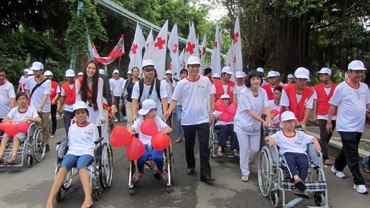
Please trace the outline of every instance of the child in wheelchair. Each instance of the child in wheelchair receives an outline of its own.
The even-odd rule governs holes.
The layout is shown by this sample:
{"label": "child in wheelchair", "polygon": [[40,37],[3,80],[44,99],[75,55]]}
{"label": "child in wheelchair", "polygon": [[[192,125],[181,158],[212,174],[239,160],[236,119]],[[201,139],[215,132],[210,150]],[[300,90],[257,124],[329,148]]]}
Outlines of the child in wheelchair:
{"label": "child in wheelchair", "polygon": [[294,180],[296,190],[293,193],[298,196],[308,198],[308,193],[305,191],[306,189],[305,181],[308,175],[309,163],[307,152],[307,144],[313,143],[315,148],[317,152],[321,152],[321,147],[316,138],[305,133],[301,131],[294,130],[296,118],[293,112],[289,111],[285,111],[281,116],[281,123],[284,128],[283,130],[265,138],[270,146],[278,145],[280,155],[284,156],[286,162],[291,176]]}
{"label": "child in wheelchair", "polygon": [[164,161],[163,155],[163,151],[156,150],[151,147],[151,136],[146,135],[141,132],[140,127],[145,119],[153,119],[158,127],[158,131],[168,134],[172,132],[172,128],[167,125],[160,117],[156,115],[157,111],[157,104],[151,99],[143,100],[142,107],[138,112],[140,116],[134,123],[129,130],[132,134],[138,133],[138,139],[142,141],[145,146],[145,151],[143,155],[137,160],[137,170],[134,174],[132,179],[134,183],[138,182],[144,170],[144,166],[150,154],[157,167],[153,168],[155,176],[161,176],[164,181],[166,181],[168,176],[166,170],[163,170],[163,165]]}
{"label": "child in wheelchair", "polygon": [[[28,98],[25,92],[20,92],[16,94],[16,99],[18,106],[14,107],[3,120],[2,123],[9,122],[16,124],[28,122],[41,122],[41,118],[38,115],[36,110],[32,107],[28,106]],[[3,162],[3,156],[6,146],[6,145],[10,138],[5,132],[1,141],[0,152],[0,163],[11,164],[15,164],[17,161],[17,152],[19,147],[20,141],[26,140],[26,133],[18,132],[13,138],[13,143],[12,154],[9,160]]]}
{"label": "child in wheelchair", "polygon": [[64,181],[67,174],[72,168],[72,167],[77,166],[84,192],[85,198],[82,207],[91,207],[93,203],[90,191],[90,181],[88,167],[94,160],[94,143],[95,139],[99,137],[98,129],[94,124],[87,121],[87,117],[90,115],[87,109],[86,103],[82,101],[77,101],[73,106],[74,115],[77,121],[77,122],[70,126],[68,133],[68,151],[64,157],[59,170],[56,176],[53,184],[48,198],[46,207],[53,207],[53,201],[57,193],[61,187]]}

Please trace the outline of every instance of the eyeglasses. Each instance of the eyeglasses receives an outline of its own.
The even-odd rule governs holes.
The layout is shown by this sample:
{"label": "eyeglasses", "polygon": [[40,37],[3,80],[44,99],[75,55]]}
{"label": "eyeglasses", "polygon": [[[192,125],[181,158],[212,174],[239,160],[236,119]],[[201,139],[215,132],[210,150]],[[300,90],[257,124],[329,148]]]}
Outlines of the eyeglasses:
{"label": "eyeglasses", "polygon": [[154,71],[156,69],[154,68],[143,68],[144,71],[149,72]]}

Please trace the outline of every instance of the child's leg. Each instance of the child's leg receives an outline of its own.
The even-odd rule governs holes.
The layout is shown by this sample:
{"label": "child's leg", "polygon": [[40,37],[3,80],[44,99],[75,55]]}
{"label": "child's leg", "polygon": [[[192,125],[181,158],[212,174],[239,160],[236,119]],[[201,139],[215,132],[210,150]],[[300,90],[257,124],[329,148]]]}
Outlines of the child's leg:
{"label": "child's leg", "polygon": [[12,157],[16,157],[17,155],[17,153],[19,146],[20,141],[18,137],[16,136],[14,136],[13,139],[13,144],[12,153]]}
{"label": "child's leg", "polygon": [[299,177],[304,181],[306,180],[308,173],[309,165],[308,156],[304,154],[297,154],[296,159],[298,169],[299,173]]}
{"label": "child's leg", "polygon": [[152,157],[154,162],[155,162],[160,173],[162,173],[163,169],[164,159],[163,155],[163,151],[159,151],[154,149],[152,151]]}
{"label": "child's leg", "polygon": [[141,172],[143,169],[145,163],[148,157],[148,147],[149,146],[145,145],[145,150],[143,154],[137,161],[137,167],[139,172]]}
{"label": "child's leg", "polygon": [[298,176],[298,172],[296,166],[296,162],[295,153],[286,153],[283,155],[287,164],[288,168],[291,178],[294,178],[296,180]]}
{"label": "child's leg", "polygon": [[5,135],[4,135],[1,141],[0,150],[0,161],[2,161],[2,159],[5,149],[6,145],[9,140],[9,137]]}
{"label": "child's leg", "polygon": [[89,155],[82,155],[78,157],[77,164],[77,168],[79,171],[80,178],[83,188],[85,196],[83,205],[81,206],[84,207],[88,207],[93,204],[93,201],[91,196],[90,185],[90,178],[88,169],[87,169],[90,164],[91,164],[93,160],[93,156]]}
{"label": "child's leg", "polygon": [[61,167],[63,168],[60,168],[55,179],[50,192],[47,202],[46,207],[48,208],[52,208],[53,206],[53,201],[55,197],[62,185],[68,172],[67,168],[65,167]]}

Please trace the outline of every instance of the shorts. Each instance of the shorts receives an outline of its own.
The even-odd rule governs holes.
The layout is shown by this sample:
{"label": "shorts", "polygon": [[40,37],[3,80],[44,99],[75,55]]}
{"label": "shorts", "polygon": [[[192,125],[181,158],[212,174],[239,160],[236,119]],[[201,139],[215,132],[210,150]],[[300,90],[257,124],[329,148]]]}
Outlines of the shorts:
{"label": "shorts", "polygon": [[[14,136],[17,137],[20,141],[24,141],[26,138],[26,133],[18,133]],[[9,138],[10,138],[5,132],[3,136],[5,137],[5,136]]]}
{"label": "shorts", "polygon": [[82,167],[83,168],[87,169],[89,165],[93,162],[94,157],[90,155],[87,154],[79,156],[74,155],[70,154],[68,154],[64,156],[64,157],[60,167],[65,167],[67,170],[68,171],[72,169],[72,167],[76,166],[76,167],[79,171]]}

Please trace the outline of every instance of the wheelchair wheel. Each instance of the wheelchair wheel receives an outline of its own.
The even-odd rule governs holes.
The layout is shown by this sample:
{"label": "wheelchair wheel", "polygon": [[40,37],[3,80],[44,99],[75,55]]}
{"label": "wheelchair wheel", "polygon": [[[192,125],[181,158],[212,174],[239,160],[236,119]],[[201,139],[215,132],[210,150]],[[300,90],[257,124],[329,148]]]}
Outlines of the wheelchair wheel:
{"label": "wheelchair wheel", "polygon": [[99,188],[94,188],[92,191],[92,195],[94,200],[96,201],[100,201],[99,200],[101,196],[101,194],[99,190],[97,189]]}
{"label": "wheelchair wheel", "polygon": [[321,206],[323,201],[323,196],[325,195],[324,192],[315,192],[314,195],[314,199],[315,203],[317,206]]}
{"label": "wheelchair wheel", "polygon": [[103,189],[106,189],[110,187],[112,182],[113,170],[113,154],[111,146],[105,143],[104,143],[100,158],[99,165],[100,175],[99,173],[101,185]]}
{"label": "wheelchair wheel", "polygon": [[73,169],[71,169],[67,174],[63,184],[62,184],[61,188],[66,191],[68,191],[71,187],[72,182],[73,178]]}
{"label": "wheelchair wheel", "polygon": [[174,158],[172,152],[172,146],[170,143],[170,146],[166,149],[167,153],[167,164],[168,178],[167,187],[167,191],[169,194],[172,190],[171,187],[173,186],[174,170]]}
{"label": "wheelchair wheel", "polygon": [[271,189],[272,183],[272,158],[269,150],[267,146],[263,147],[259,155],[258,166],[258,182],[261,193],[264,197],[267,197]]}
{"label": "wheelchair wheel", "polygon": [[279,197],[278,190],[274,190],[270,192],[270,197],[271,203],[273,207],[277,207],[279,203]]}
{"label": "wheelchair wheel", "polygon": [[45,155],[46,145],[44,138],[44,136],[43,131],[41,127],[37,127],[34,134],[33,139],[33,150],[34,158],[37,162],[41,162],[43,159]]}
{"label": "wheelchair wheel", "polygon": [[27,167],[31,168],[33,165],[33,157],[28,155],[27,156]]}

